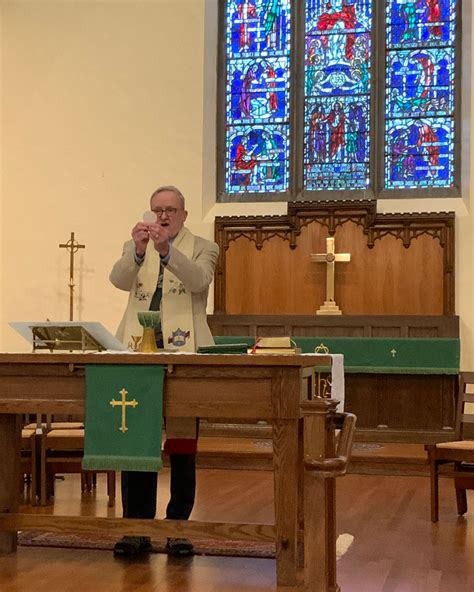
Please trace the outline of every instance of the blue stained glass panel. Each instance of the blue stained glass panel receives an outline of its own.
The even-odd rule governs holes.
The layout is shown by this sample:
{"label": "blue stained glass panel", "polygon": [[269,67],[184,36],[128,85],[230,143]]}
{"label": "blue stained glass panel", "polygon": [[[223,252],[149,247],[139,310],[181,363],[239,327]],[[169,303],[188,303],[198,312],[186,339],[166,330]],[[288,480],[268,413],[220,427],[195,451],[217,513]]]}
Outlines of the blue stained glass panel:
{"label": "blue stained glass panel", "polygon": [[259,52],[261,33],[261,15],[257,9],[258,3],[254,0],[242,1],[228,2],[227,13],[227,55],[229,58],[238,55],[254,54]]}
{"label": "blue stained glass panel", "polygon": [[287,50],[290,43],[290,0],[227,0],[227,56],[236,57],[279,54]]}
{"label": "blue stained glass panel", "polygon": [[278,58],[265,58],[233,60],[229,65],[229,82],[227,90],[227,105],[229,109],[227,113],[227,119],[236,123],[253,121],[261,123],[269,119],[275,122],[282,122],[288,120],[288,103],[286,99],[288,91],[288,58],[283,56]]}
{"label": "blue stained glass panel", "polygon": [[365,188],[367,184],[367,164],[351,162],[353,163],[342,163],[335,167],[327,163],[319,164],[313,164],[308,170],[306,185],[306,189],[318,191],[325,190],[337,190],[344,191],[356,188]]}
{"label": "blue stained glass panel", "polygon": [[310,116],[305,127],[305,139],[304,162],[308,189],[339,189],[356,188],[365,189],[369,183],[369,105],[363,97],[341,98],[315,97],[307,99],[306,110]]}
{"label": "blue stained glass panel", "polygon": [[288,185],[288,176],[287,157],[289,150],[289,127],[285,125],[271,125],[233,126],[228,129],[228,152],[226,160],[229,166],[226,177],[226,189],[227,193],[238,192],[276,192],[285,191]]}
{"label": "blue stained glass panel", "polygon": [[391,189],[412,188],[451,187],[454,182],[454,171],[452,155],[452,147],[454,135],[454,121],[450,118],[438,118],[420,119],[393,119],[388,122],[385,161],[385,168],[386,186]]}
{"label": "blue stained glass panel", "polygon": [[409,116],[407,117],[421,116],[452,115],[454,111],[454,48],[433,48],[408,51],[388,51],[387,60],[386,79],[388,116],[392,117]]}
{"label": "blue stained glass panel", "polygon": [[426,47],[450,44],[455,34],[456,0],[389,0],[387,4],[386,14],[387,26],[387,39],[388,45],[394,48],[404,48],[413,46]]}
{"label": "blue stained glass panel", "polygon": [[333,29],[344,29],[348,32],[363,32],[372,29],[372,0],[306,0],[306,32],[309,33],[319,31],[329,35]]}
{"label": "blue stained glass panel", "polygon": [[304,148],[304,189],[315,190],[366,189],[370,181],[370,126],[371,58],[372,0],[307,0],[305,18],[306,43],[305,64],[305,125]]}
{"label": "blue stained glass panel", "polygon": [[352,59],[348,61],[344,59],[339,61],[325,60],[320,57],[324,52],[324,47],[320,36],[306,36],[306,82],[305,95],[311,95],[319,94],[324,95],[343,94],[368,93],[370,84],[369,75],[369,65],[368,58],[370,50],[370,36],[366,33],[355,35],[352,51]]}
{"label": "blue stained glass panel", "polygon": [[457,0],[386,0],[387,47],[386,56],[386,112],[385,135],[385,189],[449,188],[454,186],[454,126],[455,36],[455,23]]}
{"label": "blue stained glass panel", "polygon": [[225,192],[230,194],[280,192],[288,191],[289,175],[289,148],[290,86],[291,0],[228,0],[226,16],[226,133],[225,178]]}

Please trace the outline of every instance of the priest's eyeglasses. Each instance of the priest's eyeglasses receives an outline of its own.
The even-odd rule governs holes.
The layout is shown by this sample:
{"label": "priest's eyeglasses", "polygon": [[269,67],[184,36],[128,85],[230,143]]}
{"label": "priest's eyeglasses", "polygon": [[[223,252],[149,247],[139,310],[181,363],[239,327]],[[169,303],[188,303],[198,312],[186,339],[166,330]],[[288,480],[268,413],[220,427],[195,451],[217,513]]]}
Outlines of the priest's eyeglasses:
{"label": "priest's eyeglasses", "polygon": [[168,207],[164,207],[166,208],[157,208],[152,211],[156,214],[157,218],[161,218],[164,213],[169,217],[175,215],[178,210],[183,208]]}

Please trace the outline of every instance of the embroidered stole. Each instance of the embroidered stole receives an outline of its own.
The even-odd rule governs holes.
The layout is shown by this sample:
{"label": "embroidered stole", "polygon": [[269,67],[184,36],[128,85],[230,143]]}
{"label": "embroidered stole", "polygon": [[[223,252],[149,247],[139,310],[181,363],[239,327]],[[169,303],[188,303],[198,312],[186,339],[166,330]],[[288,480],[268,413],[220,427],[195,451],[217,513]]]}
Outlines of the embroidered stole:
{"label": "embroidered stole", "polygon": [[[195,344],[194,323],[192,305],[192,294],[186,290],[183,284],[164,266],[161,308],[162,328],[164,348],[179,351],[187,351],[192,352],[196,350]],[[176,248],[189,259],[193,257],[195,236],[184,227],[173,240],[173,248]]]}
{"label": "embroidered stole", "polygon": [[[163,277],[161,307],[162,330],[164,349],[174,351],[187,351],[192,352],[196,350],[192,301],[192,294],[186,290],[182,282],[164,266],[163,271]],[[160,269],[160,258],[154,247],[153,243],[149,243],[145,260],[138,274],[135,289],[131,296],[135,299],[135,310],[147,310],[157,286]],[[164,449],[168,453],[195,454],[197,447],[197,420],[193,418],[166,418],[166,430],[167,438]],[[187,229],[183,227],[173,242],[173,246],[189,259],[193,257],[195,236]],[[142,331],[135,311],[125,327],[125,335],[129,340],[132,335],[140,335]],[[137,295],[137,287],[145,297],[143,301]]]}
{"label": "embroidered stole", "polygon": [[[194,352],[196,349],[195,345],[194,324],[192,305],[192,294],[186,290],[182,283],[165,266],[163,277],[163,291],[161,304],[163,341],[165,349]],[[172,417],[166,419],[166,433],[167,437],[164,448],[165,452],[172,454],[195,454],[197,450],[197,418],[178,418]],[[187,229],[183,228],[173,242],[173,248],[179,249],[188,259],[192,259],[194,248],[194,236]]]}
{"label": "embroidered stole", "polygon": [[[164,266],[161,307],[162,315],[162,328],[164,343],[164,348],[177,351],[195,351],[195,345],[194,326],[192,310],[192,294],[187,292],[182,283]],[[142,336],[143,330],[138,321],[137,312],[149,310],[152,298],[156,290],[160,271],[160,258],[151,241],[148,245],[145,260],[137,275],[135,282],[130,294],[123,330],[122,340],[131,350],[134,339]],[[178,248],[187,258],[192,259],[194,248],[194,236],[187,228],[182,228],[173,242],[173,246]]]}

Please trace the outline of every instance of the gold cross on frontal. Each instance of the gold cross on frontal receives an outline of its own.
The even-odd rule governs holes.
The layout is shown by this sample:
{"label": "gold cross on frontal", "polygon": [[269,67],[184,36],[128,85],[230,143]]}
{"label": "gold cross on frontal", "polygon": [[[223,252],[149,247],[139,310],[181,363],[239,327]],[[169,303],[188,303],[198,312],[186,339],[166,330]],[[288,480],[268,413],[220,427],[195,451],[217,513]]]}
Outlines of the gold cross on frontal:
{"label": "gold cross on frontal", "polygon": [[129,430],[126,425],[126,407],[130,406],[134,408],[139,404],[134,398],[132,401],[126,401],[126,397],[129,392],[124,388],[119,392],[121,395],[121,401],[117,401],[113,399],[109,402],[112,407],[118,406],[122,406],[121,421],[121,427],[118,429],[124,433]]}

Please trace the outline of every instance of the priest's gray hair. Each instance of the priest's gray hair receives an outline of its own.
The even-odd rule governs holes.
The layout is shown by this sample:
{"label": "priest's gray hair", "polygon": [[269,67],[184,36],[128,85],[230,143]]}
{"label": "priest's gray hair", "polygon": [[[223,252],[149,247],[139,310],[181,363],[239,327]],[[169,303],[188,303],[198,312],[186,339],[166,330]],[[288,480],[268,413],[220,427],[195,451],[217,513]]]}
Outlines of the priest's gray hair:
{"label": "priest's gray hair", "polygon": [[150,202],[152,200],[154,196],[164,191],[170,191],[174,193],[181,203],[183,209],[185,209],[185,200],[184,196],[178,188],[172,185],[164,185],[166,186],[161,186],[156,189],[153,193],[150,198]]}

